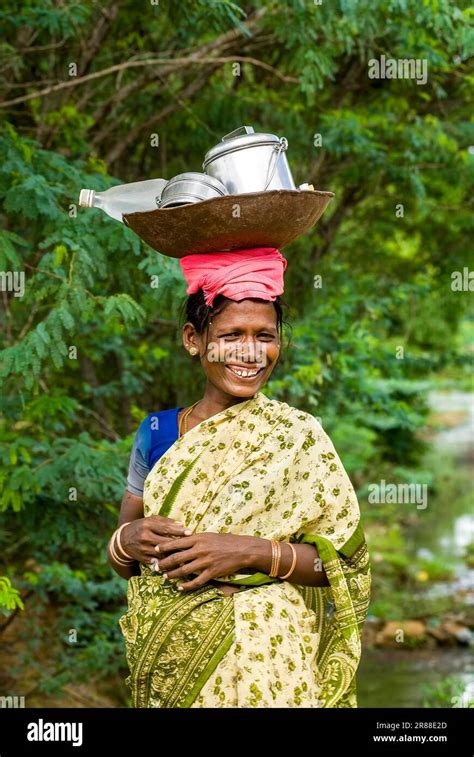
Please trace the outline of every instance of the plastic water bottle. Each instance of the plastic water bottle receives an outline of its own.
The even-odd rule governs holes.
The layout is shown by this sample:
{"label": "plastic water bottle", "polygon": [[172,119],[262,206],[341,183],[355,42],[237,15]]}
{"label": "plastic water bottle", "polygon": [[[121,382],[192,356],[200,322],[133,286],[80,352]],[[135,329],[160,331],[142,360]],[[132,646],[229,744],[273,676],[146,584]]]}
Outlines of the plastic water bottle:
{"label": "plastic water bottle", "polygon": [[128,213],[149,211],[158,209],[157,201],[161,196],[162,190],[167,183],[166,179],[153,179],[144,181],[125,184],[114,186],[103,192],[99,192],[89,189],[81,189],[79,197],[79,205],[83,207],[95,207],[99,208],[116,220],[123,222],[122,215]]}

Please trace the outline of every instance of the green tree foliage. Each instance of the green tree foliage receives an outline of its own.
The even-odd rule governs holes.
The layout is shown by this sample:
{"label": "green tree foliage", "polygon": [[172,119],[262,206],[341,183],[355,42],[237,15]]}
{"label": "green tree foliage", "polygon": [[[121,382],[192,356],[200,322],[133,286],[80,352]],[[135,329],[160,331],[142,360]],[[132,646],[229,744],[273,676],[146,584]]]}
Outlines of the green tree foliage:
{"label": "green tree foliage", "polygon": [[[265,392],[318,415],[359,486],[384,464],[415,470],[423,448],[416,435],[426,416],[425,394],[430,374],[456,361],[456,333],[467,311],[469,292],[452,292],[451,273],[468,265],[467,245],[474,136],[467,103],[472,78],[466,65],[473,48],[468,4],[443,0],[390,0],[372,3],[338,2],[162,2],[140,9],[130,0],[85,3],[32,0],[19,6],[6,0],[1,9],[0,195],[1,199],[0,270],[25,273],[25,296],[2,292],[0,474],[2,573],[46,603],[53,593],[65,609],[61,623],[79,628],[80,655],[64,642],[57,665],[74,679],[96,668],[111,672],[123,655],[116,631],[117,602],[123,601],[123,581],[112,575],[105,558],[105,543],[115,524],[134,431],[147,412],[195,401],[204,384],[181,349],[179,316],[186,289],[178,262],[148,249],[130,230],[96,210],[77,209],[80,188],[103,190],[115,184],[201,169],[204,153],[226,133],[244,123],[288,138],[290,163],[297,184],[306,181],[337,195],[324,217],[312,231],[283,252],[289,261],[285,292],[292,328],[283,358]],[[369,79],[368,60],[381,57],[426,59],[429,79],[422,87],[413,79]],[[20,600],[6,579],[0,601],[10,613]],[[26,557],[34,560],[35,570],[25,565]]]}

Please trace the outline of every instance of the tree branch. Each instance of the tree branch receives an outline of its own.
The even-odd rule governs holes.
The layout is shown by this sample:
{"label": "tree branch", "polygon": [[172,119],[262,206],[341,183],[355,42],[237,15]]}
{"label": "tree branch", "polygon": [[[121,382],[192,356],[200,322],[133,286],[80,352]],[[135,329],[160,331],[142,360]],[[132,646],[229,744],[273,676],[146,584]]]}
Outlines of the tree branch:
{"label": "tree branch", "polygon": [[[174,70],[174,66],[170,66],[158,72],[151,72],[147,71],[143,76],[139,77],[122,88],[107,101],[100,106],[92,115],[94,123],[104,120],[107,115],[121,102],[134,92],[139,91],[145,86],[153,81],[157,78],[166,76]],[[182,56],[187,54],[190,62],[208,52],[218,52],[222,53],[238,39],[240,38],[241,34],[239,30],[233,29],[224,33],[210,42],[195,50],[189,48],[181,51]],[[245,24],[246,28],[250,31],[254,28],[266,10],[267,9],[263,9],[252,16]],[[85,103],[81,99],[81,106]],[[86,101],[90,96],[88,93]]]}
{"label": "tree branch", "polygon": [[4,108],[21,103],[48,96],[49,94],[78,86],[90,81],[96,80],[125,69],[142,67],[154,65],[160,65],[165,63],[177,68],[189,65],[206,65],[215,63],[240,62],[248,63],[261,68],[273,74],[284,83],[296,83],[300,80],[296,77],[286,76],[270,65],[253,57],[241,56],[236,55],[227,57],[189,58],[179,58],[173,59],[159,58],[142,61],[130,61],[114,65],[100,71],[72,79],[23,96],[0,102],[0,108]]}

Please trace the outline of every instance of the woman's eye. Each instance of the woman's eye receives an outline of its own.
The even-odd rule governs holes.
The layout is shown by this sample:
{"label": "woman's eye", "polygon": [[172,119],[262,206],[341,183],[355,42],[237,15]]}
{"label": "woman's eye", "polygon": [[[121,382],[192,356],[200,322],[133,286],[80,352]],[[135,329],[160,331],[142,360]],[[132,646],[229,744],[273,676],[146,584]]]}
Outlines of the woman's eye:
{"label": "woman's eye", "polygon": [[[259,338],[270,340],[274,338],[271,334],[266,334],[264,333],[259,335]],[[227,338],[237,336],[239,336],[238,332],[231,332],[231,333],[223,335],[223,336],[219,338]]]}

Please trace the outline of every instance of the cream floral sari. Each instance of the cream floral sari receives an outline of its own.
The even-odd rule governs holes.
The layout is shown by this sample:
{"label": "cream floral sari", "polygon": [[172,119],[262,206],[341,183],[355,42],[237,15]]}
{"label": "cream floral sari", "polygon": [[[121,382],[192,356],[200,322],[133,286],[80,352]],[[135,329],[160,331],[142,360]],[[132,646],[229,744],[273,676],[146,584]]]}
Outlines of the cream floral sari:
{"label": "cream floral sari", "polygon": [[370,565],[355,492],[330,439],[314,416],[259,393],[207,419],[179,438],[155,464],[144,485],[144,517],[161,514],[182,521],[195,532],[225,532],[315,544],[331,586],[320,588],[299,586],[258,573],[238,573],[218,579],[241,585],[241,590],[226,596],[218,586],[207,585],[189,593],[177,591],[178,579],[166,579],[141,562],[139,574],[128,579],[128,611],[118,620],[125,640],[130,675],[126,678],[134,707],[357,707],[355,677],[361,654],[360,632],[368,610],[370,590]]}

